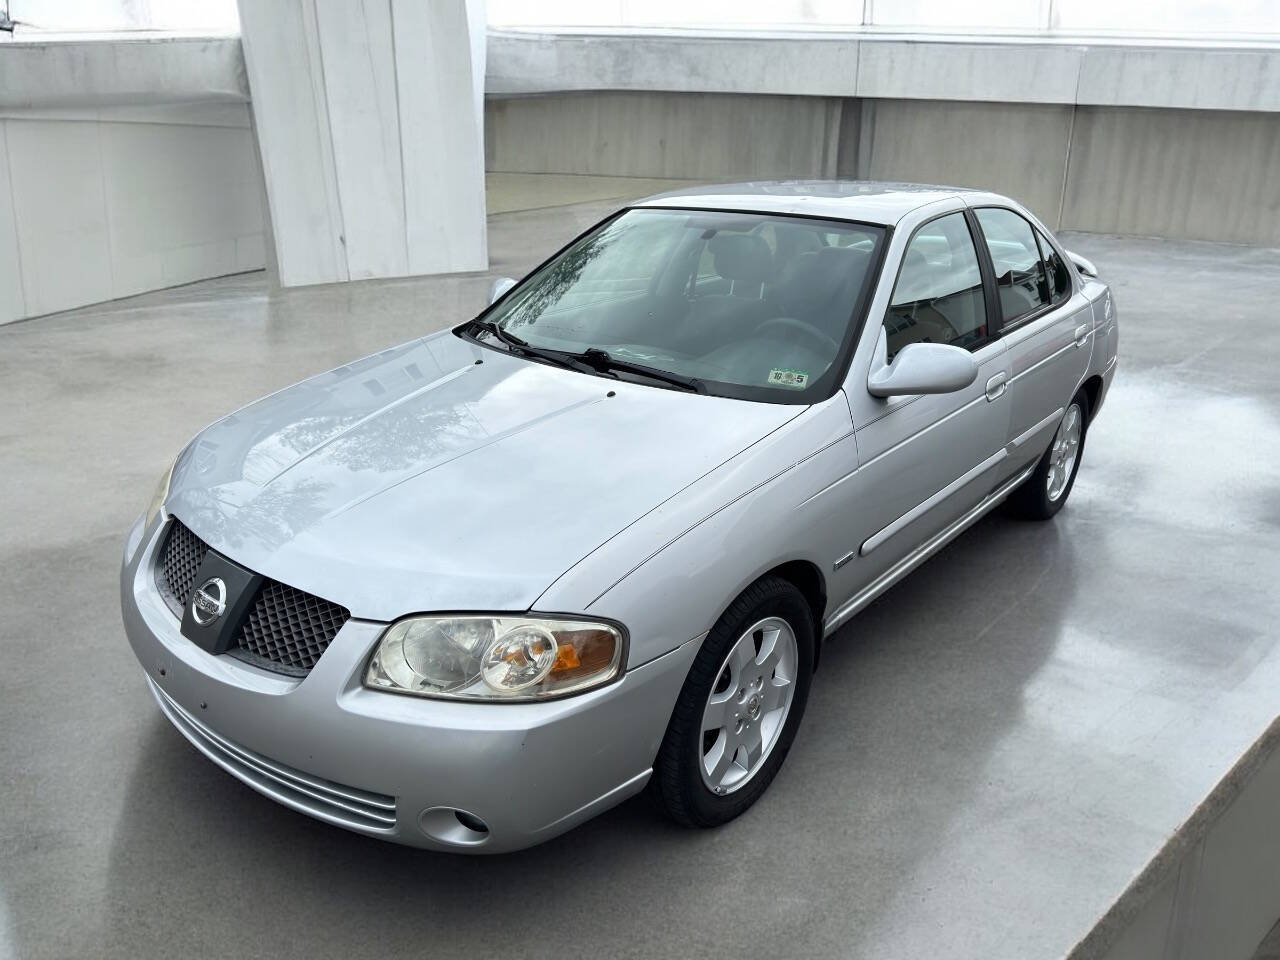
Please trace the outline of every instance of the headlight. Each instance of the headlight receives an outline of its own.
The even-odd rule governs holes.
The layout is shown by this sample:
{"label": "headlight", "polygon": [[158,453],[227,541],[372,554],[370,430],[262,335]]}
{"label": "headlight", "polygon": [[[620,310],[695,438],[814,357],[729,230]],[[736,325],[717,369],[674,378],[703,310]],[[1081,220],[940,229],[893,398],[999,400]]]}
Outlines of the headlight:
{"label": "headlight", "polygon": [[173,470],[176,463],[176,458],[162,476],[155,490],[145,515],[144,529],[150,528],[157,517],[161,512],[165,501],[168,496]]}
{"label": "headlight", "polygon": [[384,633],[370,661],[365,678],[366,687],[428,697],[470,700],[527,701],[561,696],[605,684],[621,672],[625,643],[624,633],[616,626],[599,622],[564,619],[497,615],[493,616],[415,617],[396,622]]}

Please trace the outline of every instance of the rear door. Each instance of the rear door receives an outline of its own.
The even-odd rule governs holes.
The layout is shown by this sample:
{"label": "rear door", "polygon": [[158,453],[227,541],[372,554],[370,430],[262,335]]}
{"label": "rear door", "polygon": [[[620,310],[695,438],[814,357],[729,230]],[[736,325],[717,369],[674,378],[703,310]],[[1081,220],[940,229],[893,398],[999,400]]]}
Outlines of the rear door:
{"label": "rear door", "polygon": [[983,252],[989,257],[998,296],[998,332],[1008,351],[1009,377],[1009,456],[1000,467],[1002,480],[1032,465],[1048,446],[1062,414],[1088,369],[1092,344],[1090,304],[1079,290],[1062,254],[1042,231],[1015,210],[999,206],[978,206],[973,211],[983,239]]}

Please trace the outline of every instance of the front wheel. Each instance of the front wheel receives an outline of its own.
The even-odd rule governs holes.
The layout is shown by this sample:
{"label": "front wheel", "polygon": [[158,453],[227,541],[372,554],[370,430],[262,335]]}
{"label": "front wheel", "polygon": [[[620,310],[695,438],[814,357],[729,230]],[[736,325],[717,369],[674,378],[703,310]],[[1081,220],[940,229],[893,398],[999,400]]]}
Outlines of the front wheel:
{"label": "front wheel", "polygon": [[1010,496],[1009,505],[1015,513],[1028,519],[1046,520],[1054,516],[1064,505],[1072,489],[1080,464],[1087,427],[1088,399],[1082,390],[1077,393],[1065,411],[1051,444],[1028,479]]}
{"label": "front wheel", "polygon": [[815,632],[811,610],[798,588],[781,578],[768,576],[754,583],[731,605],[709,633],[687,677],[659,751],[651,787],[660,807],[675,821],[689,827],[715,827],[741,814],[764,793],[786,757],[805,709],[813,663]]}

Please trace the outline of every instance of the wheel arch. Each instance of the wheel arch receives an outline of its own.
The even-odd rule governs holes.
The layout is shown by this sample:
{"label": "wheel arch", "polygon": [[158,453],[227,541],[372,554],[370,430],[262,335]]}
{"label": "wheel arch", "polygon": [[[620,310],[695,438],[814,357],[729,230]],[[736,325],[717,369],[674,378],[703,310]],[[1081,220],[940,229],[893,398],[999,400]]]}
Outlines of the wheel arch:
{"label": "wheel arch", "polygon": [[1087,422],[1091,422],[1099,405],[1099,401],[1103,387],[1103,377],[1099,374],[1093,374],[1084,381],[1080,388],[1085,394],[1089,405]]}
{"label": "wheel arch", "polygon": [[796,559],[779,564],[764,572],[757,580],[770,576],[775,576],[787,581],[797,588],[804,597],[812,614],[815,642],[813,666],[816,672],[823,640],[823,626],[827,601],[826,584],[819,567],[810,560]]}

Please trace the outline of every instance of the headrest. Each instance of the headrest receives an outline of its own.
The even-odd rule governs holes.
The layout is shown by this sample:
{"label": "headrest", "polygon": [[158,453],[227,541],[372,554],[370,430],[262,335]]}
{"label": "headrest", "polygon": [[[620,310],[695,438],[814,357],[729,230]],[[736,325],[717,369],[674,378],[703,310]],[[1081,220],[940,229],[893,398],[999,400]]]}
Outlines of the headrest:
{"label": "headrest", "polygon": [[[815,252],[798,255],[785,265],[773,293],[783,315],[806,319],[827,308],[838,297],[851,298],[860,286],[867,267],[869,256],[867,251],[854,248],[831,246]],[[847,306],[852,309],[852,301]]]}
{"label": "headrest", "polygon": [[775,262],[782,263],[802,253],[816,252],[824,248],[816,228],[807,225],[802,226],[777,220],[774,227],[777,247]]}
{"label": "headrest", "polygon": [[709,248],[713,255],[715,270],[722,277],[755,285],[766,282],[772,273],[772,254],[766,242],[759,236],[748,234],[719,233],[711,240]]}

